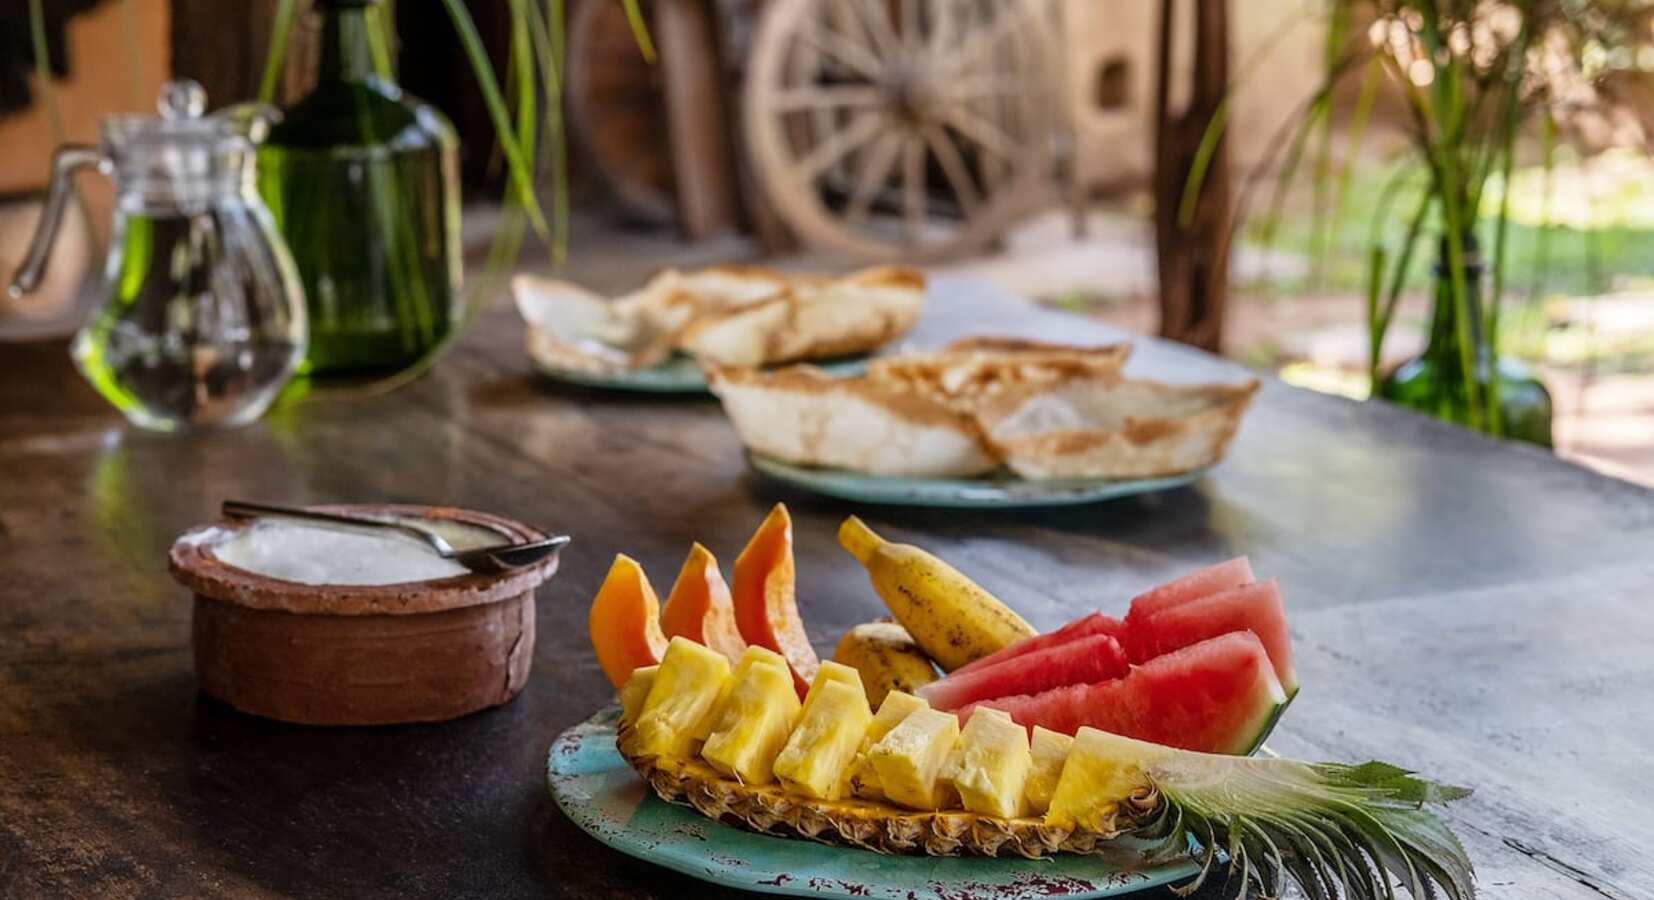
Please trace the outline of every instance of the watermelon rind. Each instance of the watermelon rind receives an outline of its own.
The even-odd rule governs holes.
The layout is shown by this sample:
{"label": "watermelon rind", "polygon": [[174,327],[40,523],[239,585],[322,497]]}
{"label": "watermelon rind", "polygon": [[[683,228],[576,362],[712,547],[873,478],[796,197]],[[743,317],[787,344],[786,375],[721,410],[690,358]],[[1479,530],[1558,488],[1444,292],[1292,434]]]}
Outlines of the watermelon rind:
{"label": "watermelon rind", "polygon": [[1258,728],[1247,750],[1236,755],[1251,756],[1256,755],[1264,746],[1268,738],[1276,728],[1288,707],[1292,704],[1298,693],[1298,688],[1296,687],[1287,695],[1285,700],[1275,705],[1273,709]]}

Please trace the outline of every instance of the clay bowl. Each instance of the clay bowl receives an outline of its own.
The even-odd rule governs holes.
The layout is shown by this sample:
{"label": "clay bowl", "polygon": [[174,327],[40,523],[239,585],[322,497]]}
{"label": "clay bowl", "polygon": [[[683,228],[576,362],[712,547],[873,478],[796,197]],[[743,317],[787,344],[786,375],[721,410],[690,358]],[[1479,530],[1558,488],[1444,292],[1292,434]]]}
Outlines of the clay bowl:
{"label": "clay bowl", "polygon": [[[527,682],[535,636],[534,589],[557,571],[556,554],[534,565],[495,574],[467,573],[439,579],[382,585],[313,585],[268,577],[223,563],[212,549],[248,523],[225,521],[192,529],[176,540],[168,554],[173,578],[194,592],[193,639],[196,674],[202,691],[242,711],[288,722],[319,725],[369,725],[446,720],[511,701]],[[520,522],[479,512],[439,507],[390,505],[315,506],[316,509],[449,520],[497,532],[503,541],[535,541],[549,536]]]}

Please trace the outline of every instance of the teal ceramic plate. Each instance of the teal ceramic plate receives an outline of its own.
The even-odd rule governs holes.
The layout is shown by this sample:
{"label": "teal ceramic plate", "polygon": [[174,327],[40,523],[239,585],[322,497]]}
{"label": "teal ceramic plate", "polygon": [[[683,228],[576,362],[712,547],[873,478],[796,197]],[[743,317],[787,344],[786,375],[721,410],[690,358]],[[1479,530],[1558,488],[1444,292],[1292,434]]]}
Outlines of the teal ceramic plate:
{"label": "teal ceramic plate", "polygon": [[1189,878],[1199,869],[1189,861],[1130,872],[1097,857],[1061,854],[1045,860],[885,856],[867,851],[752,833],[707,819],[691,809],[668,804],[655,797],[615,750],[614,722],[619,711],[612,707],[563,733],[550,748],[548,767],[550,791],[564,814],[595,839],[624,853],[711,883],[747,890],[812,896],[937,900],[966,897],[1017,900],[1024,898],[1091,898],[1116,896]]}
{"label": "teal ceramic plate", "polygon": [[[538,361],[540,371],[554,380],[601,389],[645,393],[674,394],[707,394],[710,390],[697,360],[679,353],[658,365],[642,369],[612,372],[591,372],[558,368]],[[865,356],[811,363],[832,375],[846,376],[859,374],[867,368]]]}
{"label": "teal ceramic plate", "polygon": [[1025,480],[1007,473],[973,478],[906,478],[868,475],[844,470],[804,466],[749,452],[747,456],[752,466],[769,477],[820,494],[864,503],[956,508],[1006,508],[1073,505],[1092,503],[1184,486],[1200,478],[1205,469],[1166,478],[1119,480]]}

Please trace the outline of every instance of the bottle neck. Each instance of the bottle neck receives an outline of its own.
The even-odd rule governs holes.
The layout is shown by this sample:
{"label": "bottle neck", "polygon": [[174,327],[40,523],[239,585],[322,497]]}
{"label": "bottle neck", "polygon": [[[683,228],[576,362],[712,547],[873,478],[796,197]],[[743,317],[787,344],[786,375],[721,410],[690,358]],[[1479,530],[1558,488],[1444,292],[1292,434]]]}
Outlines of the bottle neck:
{"label": "bottle neck", "polygon": [[[1455,300],[1451,263],[1446,254],[1446,246],[1444,241],[1442,254],[1435,271],[1435,286],[1432,323],[1425,355],[1450,358],[1456,366],[1459,361],[1458,305]],[[1485,353],[1481,296],[1483,268],[1473,239],[1468,242],[1461,256],[1463,263],[1465,312],[1468,316],[1468,333],[1475,353],[1479,356]]]}
{"label": "bottle neck", "polygon": [[319,82],[361,82],[377,75],[374,67],[366,8],[361,6],[322,4],[323,23],[321,45],[321,57],[318,75]]}

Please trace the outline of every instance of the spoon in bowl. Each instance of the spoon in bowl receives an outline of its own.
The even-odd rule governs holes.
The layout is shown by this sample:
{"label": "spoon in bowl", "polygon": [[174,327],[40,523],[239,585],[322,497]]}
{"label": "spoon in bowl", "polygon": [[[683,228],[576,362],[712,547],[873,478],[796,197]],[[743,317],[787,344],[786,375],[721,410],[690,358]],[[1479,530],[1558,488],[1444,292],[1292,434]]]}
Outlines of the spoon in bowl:
{"label": "spoon in bowl", "polygon": [[343,530],[395,531],[416,540],[441,558],[453,561],[471,571],[484,574],[495,574],[531,565],[558,554],[571,538],[565,534],[534,541],[497,544],[457,551],[439,534],[402,520],[365,515],[324,512],[303,508],[233,500],[222,502],[221,512],[228,519],[276,518],[316,523]]}

